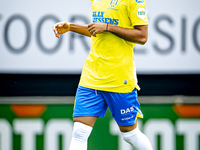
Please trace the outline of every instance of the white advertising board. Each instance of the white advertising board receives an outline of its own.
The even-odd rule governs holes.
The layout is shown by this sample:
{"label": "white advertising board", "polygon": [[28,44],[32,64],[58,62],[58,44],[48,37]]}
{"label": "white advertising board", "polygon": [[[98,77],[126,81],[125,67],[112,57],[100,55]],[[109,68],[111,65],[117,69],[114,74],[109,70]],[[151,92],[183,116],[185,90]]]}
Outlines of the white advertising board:
{"label": "white advertising board", "polygon": [[[90,1],[88,0],[59,0],[55,1],[51,0],[36,0],[32,1],[20,0],[0,0],[0,73],[40,73],[67,74],[79,74],[89,53],[90,47],[90,38],[86,37],[70,32],[64,35],[59,39],[55,38],[52,28],[53,24],[59,21],[75,22],[81,24],[87,24],[92,22],[92,15]],[[200,0],[195,0],[191,1],[185,0],[159,0],[146,0],[147,10],[149,21],[149,36],[148,41],[144,46],[137,45],[135,48],[135,57],[137,70],[138,74],[200,74],[200,10],[199,12]]]}

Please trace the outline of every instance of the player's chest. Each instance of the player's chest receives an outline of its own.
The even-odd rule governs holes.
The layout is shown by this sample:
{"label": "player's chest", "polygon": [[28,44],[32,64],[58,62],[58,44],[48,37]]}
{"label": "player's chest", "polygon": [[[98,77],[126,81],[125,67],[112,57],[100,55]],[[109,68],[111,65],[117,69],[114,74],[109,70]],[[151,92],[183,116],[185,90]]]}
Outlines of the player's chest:
{"label": "player's chest", "polygon": [[114,11],[116,12],[119,11],[117,12],[122,11],[126,11],[127,7],[126,6],[126,0],[91,0],[91,4],[93,12],[94,11]]}

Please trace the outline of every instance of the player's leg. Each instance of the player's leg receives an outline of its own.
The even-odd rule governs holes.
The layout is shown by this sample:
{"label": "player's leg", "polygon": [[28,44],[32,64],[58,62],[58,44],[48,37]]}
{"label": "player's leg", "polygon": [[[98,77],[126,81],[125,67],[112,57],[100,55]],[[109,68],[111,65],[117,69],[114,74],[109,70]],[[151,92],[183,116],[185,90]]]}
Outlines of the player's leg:
{"label": "player's leg", "polygon": [[106,111],[107,107],[107,105],[104,100],[102,96],[95,90],[82,87],[79,86],[77,90],[75,104],[73,115],[74,125],[72,136],[72,138],[69,150],[87,150],[87,141],[90,134],[92,130],[92,128],[95,122],[98,117],[99,116],[103,117]]}
{"label": "player's leg", "polygon": [[117,123],[119,127],[122,134],[124,140],[130,144],[134,149],[135,150],[152,150],[151,144],[150,143],[147,137],[138,129],[137,124],[137,117],[143,118],[143,115],[140,109],[140,105],[137,99],[137,91],[136,89],[129,93],[118,93],[104,92],[104,96],[109,107],[113,115],[113,116]]}
{"label": "player's leg", "polygon": [[75,122],[79,122],[89,126],[92,127],[93,127],[95,122],[98,117],[96,116],[92,117],[94,116],[84,116],[82,117],[73,117],[73,121]]}
{"label": "player's leg", "polygon": [[89,137],[92,130],[94,124],[97,118],[98,117],[75,117],[73,118],[74,122],[74,126],[73,129],[71,142],[69,150],[87,150],[87,143],[88,137]]}
{"label": "player's leg", "polygon": [[118,125],[120,129],[121,132],[128,132],[134,130],[136,127],[137,129],[137,121],[136,119],[135,124],[128,126],[122,126]]}
{"label": "player's leg", "polygon": [[141,132],[137,126],[137,121],[134,125],[126,126],[120,126],[119,124],[119,126],[123,139],[128,143],[135,149],[133,150],[152,150],[152,147],[148,138]]}

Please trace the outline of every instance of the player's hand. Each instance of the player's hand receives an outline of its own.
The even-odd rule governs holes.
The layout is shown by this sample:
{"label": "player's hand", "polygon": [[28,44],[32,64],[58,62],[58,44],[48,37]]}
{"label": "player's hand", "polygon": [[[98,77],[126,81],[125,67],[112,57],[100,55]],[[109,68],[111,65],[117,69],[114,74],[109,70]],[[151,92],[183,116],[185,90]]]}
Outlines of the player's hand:
{"label": "player's hand", "polygon": [[54,32],[56,37],[60,38],[60,34],[63,34],[69,31],[70,31],[70,24],[66,22],[60,22],[56,23],[53,27]]}
{"label": "player's hand", "polygon": [[106,31],[106,28],[107,24],[105,23],[90,23],[92,24],[88,24],[88,29],[92,36],[96,37],[96,34],[98,34],[102,33]]}

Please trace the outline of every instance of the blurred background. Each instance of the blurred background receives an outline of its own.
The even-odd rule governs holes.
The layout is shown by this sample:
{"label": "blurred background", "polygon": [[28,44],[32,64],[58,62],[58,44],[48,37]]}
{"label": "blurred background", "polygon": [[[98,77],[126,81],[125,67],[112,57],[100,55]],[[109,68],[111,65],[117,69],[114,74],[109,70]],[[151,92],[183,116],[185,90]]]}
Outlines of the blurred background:
{"label": "blurred background", "polygon": [[[90,39],[81,35],[70,32],[64,35],[59,39],[55,38],[52,27],[57,21],[65,21],[83,24],[87,24],[92,22],[91,4],[89,0],[59,0],[55,1],[51,0],[36,0],[32,1],[18,0],[0,0],[0,150],[68,150],[73,124],[72,117],[74,98],[79,81],[82,68],[90,50]],[[143,46],[137,45],[134,49],[138,78],[141,91],[138,92],[142,110],[144,114],[144,118],[137,121],[140,128],[149,138],[152,144],[154,150],[200,150],[200,10],[199,12],[200,0],[195,0],[191,1],[185,0],[146,0],[147,11],[149,20],[149,35],[148,42]],[[132,150],[132,148],[122,140],[119,130],[108,109],[105,118],[99,118],[96,123],[89,139],[88,150]]]}

